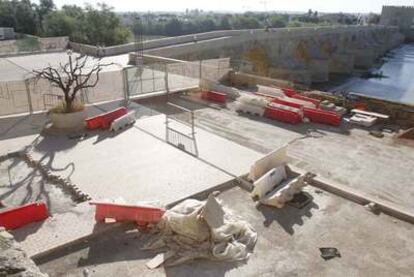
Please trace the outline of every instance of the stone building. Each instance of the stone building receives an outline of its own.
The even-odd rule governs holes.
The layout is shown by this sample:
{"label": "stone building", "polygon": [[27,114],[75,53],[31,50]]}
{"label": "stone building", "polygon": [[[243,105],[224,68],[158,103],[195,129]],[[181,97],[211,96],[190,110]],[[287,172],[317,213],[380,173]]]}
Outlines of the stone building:
{"label": "stone building", "polygon": [[414,24],[414,6],[383,6],[382,11],[380,22],[381,25],[392,26],[397,26],[401,28],[399,29],[410,29]]}

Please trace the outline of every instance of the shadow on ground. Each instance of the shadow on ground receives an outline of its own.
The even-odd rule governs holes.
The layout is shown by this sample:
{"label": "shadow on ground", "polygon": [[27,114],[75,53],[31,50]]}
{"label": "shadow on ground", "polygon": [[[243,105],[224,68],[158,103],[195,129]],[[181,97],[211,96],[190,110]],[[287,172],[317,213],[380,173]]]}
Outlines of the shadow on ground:
{"label": "shadow on ground", "polygon": [[295,208],[287,205],[282,209],[277,209],[273,207],[262,205],[257,206],[257,210],[264,216],[263,226],[268,227],[274,222],[278,223],[288,234],[293,235],[294,233],[294,225],[302,226],[304,223],[303,217],[311,218],[313,215],[312,210],[314,209],[318,210],[319,206],[313,201],[301,209]]}

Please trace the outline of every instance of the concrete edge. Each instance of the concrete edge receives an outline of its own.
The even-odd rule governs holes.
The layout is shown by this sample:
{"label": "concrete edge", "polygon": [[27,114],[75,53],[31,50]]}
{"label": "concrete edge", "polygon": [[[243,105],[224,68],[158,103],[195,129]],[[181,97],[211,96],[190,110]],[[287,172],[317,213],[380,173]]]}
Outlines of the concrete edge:
{"label": "concrete edge", "polygon": [[[35,261],[36,264],[41,264],[50,259],[48,257],[62,250],[62,252],[68,248],[73,247],[85,241],[94,239],[100,236],[115,230],[119,229],[123,229],[127,230],[131,229],[136,228],[135,224],[131,222],[119,222],[121,223],[116,223],[111,226],[108,226],[103,230],[96,232],[90,234],[76,239],[72,241],[33,255],[30,258]],[[187,199],[192,198],[200,200],[205,198],[211,193],[215,191],[223,192],[232,188],[240,184],[240,180],[242,180],[245,175],[241,176],[241,177],[234,179],[228,181],[191,195],[186,196],[178,200],[172,202],[165,205],[166,208],[170,208],[179,203]]]}
{"label": "concrete edge", "polygon": [[400,205],[393,203],[389,201],[376,198],[358,190],[349,187],[318,176],[313,179],[312,185],[330,192],[354,202],[362,205],[366,205],[370,203],[374,203],[379,211],[404,221],[414,224],[414,213],[405,208]]}
{"label": "concrete edge", "polygon": [[134,224],[130,222],[123,223],[114,223],[110,226],[104,229],[76,239],[72,241],[55,247],[29,257],[37,264],[41,264],[52,259],[48,259],[48,256],[55,254],[56,252],[68,250],[72,247],[76,245],[87,241],[95,238],[100,235],[108,233],[118,229],[123,229],[127,230],[129,229],[136,228]]}
{"label": "concrete edge", "polygon": [[[375,198],[361,191],[322,177],[317,176],[312,179],[311,185],[361,205],[366,205],[370,203],[375,203],[380,211],[391,216],[412,224],[414,224],[414,214],[403,207],[385,200]],[[200,200],[206,198],[211,193],[215,191],[223,192],[237,186],[247,191],[249,191],[250,186],[246,186],[251,183],[245,180],[246,174],[241,176],[199,192],[189,195],[165,205],[166,208],[170,208],[179,203],[187,199],[192,198]],[[129,222],[117,223],[99,232],[96,232],[83,237],[81,237],[73,241],[35,255],[31,257],[37,264],[42,259],[44,259],[56,252],[85,241],[93,239],[108,232],[118,229],[128,228],[130,229],[135,228],[135,225]],[[300,175],[306,173],[307,171],[288,164],[291,173]]]}
{"label": "concrete edge", "polygon": [[[377,198],[370,195],[357,189],[352,188],[346,185],[341,184],[337,182],[320,176],[317,176],[312,179],[311,185],[351,201],[358,204],[362,205],[366,205],[370,203],[374,203],[378,209],[380,211],[386,214],[412,224],[414,224],[414,212],[410,211],[406,208],[400,205],[393,203],[389,201]],[[289,166],[293,171],[302,174],[306,172],[306,171],[290,165]]]}

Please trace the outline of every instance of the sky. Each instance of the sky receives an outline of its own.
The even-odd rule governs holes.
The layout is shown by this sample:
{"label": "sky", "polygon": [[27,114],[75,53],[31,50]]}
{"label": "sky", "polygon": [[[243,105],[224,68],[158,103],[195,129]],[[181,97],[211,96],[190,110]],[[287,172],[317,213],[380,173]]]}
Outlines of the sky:
{"label": "sky", "polygon": [[82,6],[85,3],[95,4],[99,2],[104,2],[110,6],[114,7],[116,11],[184,11],[187,9],[202,9],[206,11],[231,11],[236,12],[272,10],[283,11],[306,11],[309,9],[316,10],[320,12],[343,12],[364,13],[373,12],[380,13],[382,5],[397,5],[414,6],[414,0],[321,0],[54,0],[55,4],[59,7],[65,4],[74,4]]}

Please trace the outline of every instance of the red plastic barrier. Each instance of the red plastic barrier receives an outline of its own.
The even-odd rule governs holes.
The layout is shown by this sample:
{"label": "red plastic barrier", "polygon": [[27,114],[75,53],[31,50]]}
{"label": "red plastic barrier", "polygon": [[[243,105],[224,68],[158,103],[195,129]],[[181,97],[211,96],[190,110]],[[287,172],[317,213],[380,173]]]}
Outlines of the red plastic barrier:
{"label": "red plastic barrier", "polygon": [[313,103],[316,107],[319,107],[320,103],[320,101],[316,99],[305,96],[299,94],[295,94],[290,97],[301,100],[306,101]]}
{"label": "red plastic barrier", "polygon": [[37,202],[38,203],[33,203],[22,206],[15,208],[9,209],[5,211],[0,212],[0,226],[4,227],[7,229],[15,229],[34,222],[43,220],[48,218],[48,212],[45,203]]}
{"label": "red plastic barrier", "polygon": [[292,107],[300,109],[304,106],[298,103],[292,102],[285,99],[277,98],[273,98],[272,101],[274,103],[276,103]]}
{"label": "red plastic barrier", "polygon": [[96,116],[94,117],[93,117],[85,119],[86,124],[86,128],[90,130],[94,130],[97,129],[102,128],[102,117],[100,116]]}
{"label": "red plastic barrier", "polygon": [[309,118],[310,121],[317,123],[328,124],[328,125],[339,126],[341,122],[341,117],[337,114],[333,112],[316,109],[308,108],[305,107],[303,110],[304,114],[305,117]]}
{"label": "red plastic barrier", "polygon": [[264,116],[270,119],[272,119],[292,124],[298,124],[302,122],[302,118],[300,114],[293,111],[281,109],[267,106],[265,110]]}
{"label": "red plastic barrier", "polygon": [[128,113],[128,112],[127,108],[123,107],[114,110],[94,117],[92,117],[85,119],[86,127],[87,129],[92,130],[98,129],[102,128],[105,129],[109,128],[112,122],[116,119]]}
{"label": "red plastic barrier", "polygon": [[128,112],[127,108],[123,107],[121,107],[119,108],[114,110],[107,113],[101,115],[101,119],[102,123],[101,127],[105,129],[108,129],[113,121],[118,118],[122,116],[127,114]]}
{"label": "red plastic barrier", "polygon": [[108,203],[91,202],[90,204],[96,206],[95,219],[97,221],[103,221],[107,218],[111,218],[117,221],[134,221],[141,226],[145,226],[149,223],[155,223],[159,221],[165,212],[165,210],[160,208],[155,208],[139,206],[124,205]]}
{"label": "red plastic barrier", "polygon": [[287,96],[290,97],[291,97],[296,94],[298,93],[293,89],[291,88],[282,88],[283,93]]}
{"label": "red plastic barrier", "polygon": [[202,98],[207,100],[216,102],[221,103],[226,103],[226,95],[227,94],[218,92],[212,91],[207,91],[202,93]]}

